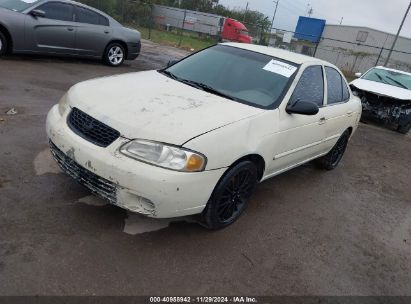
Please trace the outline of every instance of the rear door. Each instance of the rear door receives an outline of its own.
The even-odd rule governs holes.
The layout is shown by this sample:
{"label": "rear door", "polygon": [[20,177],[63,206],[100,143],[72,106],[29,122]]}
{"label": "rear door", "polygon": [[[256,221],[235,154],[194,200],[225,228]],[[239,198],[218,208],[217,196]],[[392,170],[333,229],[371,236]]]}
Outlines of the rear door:
{"label": "rear door", "polygon": [[75,6],[75,18],[77,29],[75,43],[77,52],[81,55],[100,57],[102,56],[107,45],[111,41],[112,30],[110,27],[109,19],[102,15],[92,10],[79,6]]}
{"label": "rear door", "polygon": [[70,54],[75,53],[75,24],[73,20],[74,16],[74,9],[73,5],[56,1],[51,1],[37,7],[35,9],[45,11],[45,17],[35,17],[29,14],[27,16],[25,26],[26,42],[25,42],[27,50],[43,53]]}
{"label": "rear door", "polygon": [[332,67],[325,66],[325,71],[327,87],[327,95],[326,104],[323,110],[324,116],[326,118],[325,131],[326,132],[325,139],[325,147],[329,150],[333,147],[341,136],[343,132],[353,125],[352,121],[356,120],[358,108],[357,103],[353,100],[350,99],[350,93],[346,81],[339,71]]}

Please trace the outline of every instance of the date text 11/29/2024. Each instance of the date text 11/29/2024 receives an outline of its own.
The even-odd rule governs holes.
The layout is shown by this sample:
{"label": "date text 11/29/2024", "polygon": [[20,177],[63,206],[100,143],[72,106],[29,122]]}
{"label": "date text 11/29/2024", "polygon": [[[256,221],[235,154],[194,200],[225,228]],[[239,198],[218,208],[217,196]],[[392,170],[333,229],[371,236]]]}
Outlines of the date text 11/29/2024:
{"label": "date text 11/29/2024", "polygon": [[238,297],[150,297],[150,303],[258,303],[257,299],[253,297],[246,297],[240,296]]}

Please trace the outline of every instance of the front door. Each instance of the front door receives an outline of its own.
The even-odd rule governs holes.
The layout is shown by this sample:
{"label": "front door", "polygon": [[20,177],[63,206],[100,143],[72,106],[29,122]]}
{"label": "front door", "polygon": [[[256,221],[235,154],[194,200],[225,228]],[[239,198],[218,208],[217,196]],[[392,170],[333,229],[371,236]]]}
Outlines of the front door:
{"label": "front door", "polygon": [[70,4],[58,2],[48,2],[35,8],[37,10],[45,11],[45,17],[35,17],[29,14],[27,15],[25,25],[26,49],[32,51],[42,53],[71,54],[75,53],[74,47],[76,26],[73,21],[74,13],[74,7]]}
{"label": "front door", "polygon": [[319,113],[313,116],[294,114],[288,114],[285,110],[285,105],[280,106],[279,119],[279,132],[276,141],[277,145],[274,149],[275,153],[270,170],[271,174],[277,174],[299,165],[324,153],[324,146],[323,141],[325,137],[326,120],[324,114],[324,81],[323,68],[319,65],[307,67],[302,74],[290,100],[291,103],[302,101],[316,103],[320,108]]}

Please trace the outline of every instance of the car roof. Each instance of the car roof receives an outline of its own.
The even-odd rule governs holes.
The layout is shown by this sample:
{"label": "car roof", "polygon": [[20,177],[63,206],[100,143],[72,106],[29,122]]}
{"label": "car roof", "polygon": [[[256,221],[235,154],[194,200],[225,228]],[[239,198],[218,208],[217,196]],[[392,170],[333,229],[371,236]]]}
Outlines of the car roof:
{"label": "car roof", "polygon": [[[75,5],[89,9],[96,12],[117,23],[118,23],[114,18],[102,11],[96,8],[76,1],[70,0],[55,0],[55,2],[60,2]],[[37,7],[48,2],[54,2],[53,0],[39,0],[38,2],[34,2],[33,5],[25,10],[26,11],[30,10],[33,6],[37,6]]]}
{"label": "car roof", "polygon": [[323,60],[316,58],[296,53],[281,49],[277,48],[251,44],[237,43],[233,43],[222,43],[222,45],[230,46],[263,54],[281,59],[301,65],[307,63],[315,63],[317,64],[333,66],[333,65]]}
{"label": "car roof", "polygon": [[375,68],[381,69],[389,71],[401,73],[406,75],[411,76],[411,73],[404,71],[393,69],[382,66],[376,66]]}

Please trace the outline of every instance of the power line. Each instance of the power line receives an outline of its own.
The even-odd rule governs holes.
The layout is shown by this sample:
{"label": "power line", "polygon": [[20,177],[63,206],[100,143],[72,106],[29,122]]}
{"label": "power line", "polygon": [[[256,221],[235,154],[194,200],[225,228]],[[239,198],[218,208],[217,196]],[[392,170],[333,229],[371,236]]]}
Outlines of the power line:
{"label": "power line", "polygon": [[286,1],[282,1],[281,4],[282,6],[287,5],[288,5],[294,9],[302,12],[303,10],[305,13],[305,9],[300,6],[297,5],[293,2]]}

